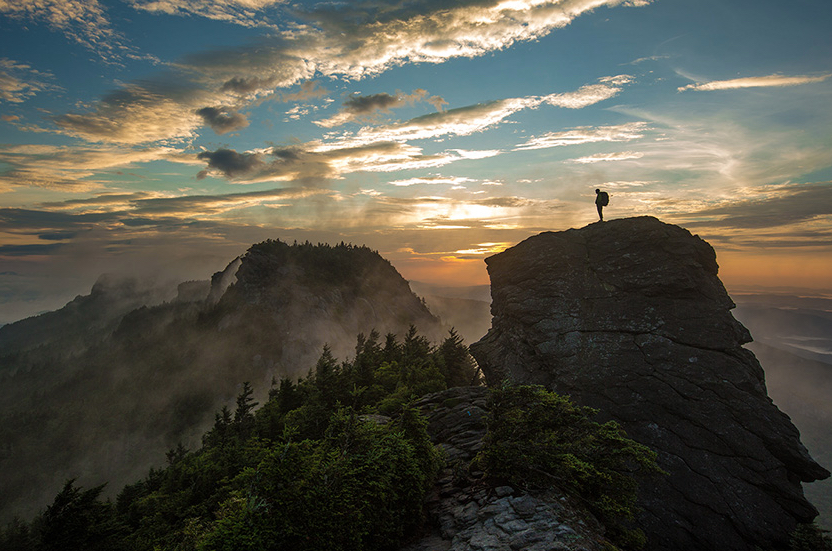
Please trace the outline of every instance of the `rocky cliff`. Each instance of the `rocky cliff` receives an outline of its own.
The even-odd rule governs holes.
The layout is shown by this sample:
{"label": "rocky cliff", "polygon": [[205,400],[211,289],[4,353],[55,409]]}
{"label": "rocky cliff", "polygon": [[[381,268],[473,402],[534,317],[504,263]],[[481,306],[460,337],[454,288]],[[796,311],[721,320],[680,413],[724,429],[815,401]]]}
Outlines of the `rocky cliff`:
{"label": "rocky cliff", "polygon": [[578,403],[600,409],[600,416],[619,421],[631,437],[658,451],[660,466],[670,474],[664,480],[643,485],[639,502],[644,510],[638,522],[649,537],[648,549],[664,551],[753,551],[756,545],[764,549],[783,548],[797,523],[812,521],[817,511],[804,497],[800,483],[828,477],[830,473],[813,461],[800,441],[798,431],[767,395],[762,368],[752,353],[741,346],[752,339],[747,330],[730,315],[734,305],[717,276],[718,267],[713,249],[703,240],[685,230],[648,216],[593,224],[582,229],[542,233],[486,260],[492,284],[492,326],[487,335],[470,347],[491,385],[505,379],[526,383],[538,383],[570,396]]}

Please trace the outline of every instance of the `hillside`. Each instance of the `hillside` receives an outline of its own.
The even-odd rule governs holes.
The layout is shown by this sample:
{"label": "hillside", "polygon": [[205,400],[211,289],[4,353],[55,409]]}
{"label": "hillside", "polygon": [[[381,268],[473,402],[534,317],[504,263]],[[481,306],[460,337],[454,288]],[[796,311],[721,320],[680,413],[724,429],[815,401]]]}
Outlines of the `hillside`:
{"label": "hillside", "polygon": [[28,516],[46,504],[66,479],[73,478],[88,486],[109,480],[111,492],[145,474],[167,450],[181,442],[192,447],[213,420],[214,413],[234,399],[243,381],[250,381],[262,399],[273,379],[303,374],[314,365],[325,344],[340,358],[354,354],[356,334],[376,332],[404,335],[412,324],[433,340],[442,337],[440,325],[389,262],[367,247],[296,244],[269,241],[255,245],[207,283],[187,282],[160,304],[159,295],[130,283],[98,282],[89,296],[79,297],[62,309],[0,328],[0,439],[1,443],[0,520],[7,521],[14,513]]}

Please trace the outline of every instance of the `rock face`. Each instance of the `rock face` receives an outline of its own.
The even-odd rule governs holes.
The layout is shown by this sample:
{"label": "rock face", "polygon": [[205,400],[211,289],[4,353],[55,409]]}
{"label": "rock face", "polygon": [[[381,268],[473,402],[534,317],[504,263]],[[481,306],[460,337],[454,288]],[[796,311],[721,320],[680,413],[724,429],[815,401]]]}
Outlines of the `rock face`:
{"label": "rock face", "polygon": [[582,229],[542,233],[486,260],[492,284],[492,329],[470,348],[491,385],[507,378],[517,382],[541,384],[572,397],[578,403],[599,409],[602,418],[619,420],[630,437],[657,450],[659,464],[670,476],[641,486],[640,504],[644,511],[638,522],[649,537],[648,549],[667,551],[749,551],[784,547],[795,524],[812,520],[818,513],[804,497],[800,483],[828,477],[830,473],[813,461],[800,441],[797,429],[767,396],[763,371],[753,354],[741,346],[752,339],[747,331],[729,312],[734,305],[717,276],[718,268],[713,248],[685,230],[648,216],[593,224]]}

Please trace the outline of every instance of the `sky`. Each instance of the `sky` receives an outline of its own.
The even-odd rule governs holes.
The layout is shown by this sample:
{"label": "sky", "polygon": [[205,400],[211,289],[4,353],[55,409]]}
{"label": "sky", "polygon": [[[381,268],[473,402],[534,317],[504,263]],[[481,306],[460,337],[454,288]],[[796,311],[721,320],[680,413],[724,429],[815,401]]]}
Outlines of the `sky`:
{"label": "sky", "polygon": [[449,286],[488,284],[484,258],[539,232],[582,227],[597,220],[594,189],[604,189],[612,196],[605,218],[651,215],[700,235],[716,249],[722,279],[729,289],[771,287],[832,291],[832,12],[828,0],[419,0],[330,2],[273,0],[0,0],[0,324],[56,308],[89,289],[101,273],[205,280],[259,240],[368,244],[387,258],[409,280]]}

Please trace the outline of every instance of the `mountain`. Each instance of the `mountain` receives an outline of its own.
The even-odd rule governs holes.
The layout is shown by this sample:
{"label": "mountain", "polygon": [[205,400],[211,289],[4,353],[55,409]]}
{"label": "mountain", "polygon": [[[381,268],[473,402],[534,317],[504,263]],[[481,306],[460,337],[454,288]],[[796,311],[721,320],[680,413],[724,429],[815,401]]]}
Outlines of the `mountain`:
{"label": "mountain", "polygon": [[434,340],[445,331],[390,263],[368,248],[342,244],[335,246],[268,241],[255,245],[208,281],[183,283],[176,289],[149,288],[137,281],[98,280],[89,296],[79,297],[60,310],[0,327],[0,472],[0,520],[7,521],[13,513],[28,516],[47,504],[68,478],[88,486],[108,481],[111,492],[142,476],[179,442],[193,448],[220,408],[232,402],[244,381],[249,381],[262,399],[275,379],[306,374],[315,364],[326,344],[338,358],[355,355],[356,335],[373,331],[405,335],[411,325]]}
{"label": "mountain", "polygon": [[830,473],[811,459],[794,426],[767,395],[763,371],[754,354],[741,346],[751,340],[749,333],[729,312],[734,306],[718,277],[715,253],[707,243],[683,229],[647,216],[592,224],[582,229],[542,233],[486,260],[492,288],[492,326],[486,336],[470,347],[490,385],[503,381],[542,384],[600,412],[601,417],[618,421],[633,439],[658,451],[658,464],[669,476],[641,485],[639,524],[649,536],[647,549],[687,551],[715,550],[746,551],[788,547],[788,536],[798,523],[810,522],[818,512],[804,497],[801,483],[827,478]]}

